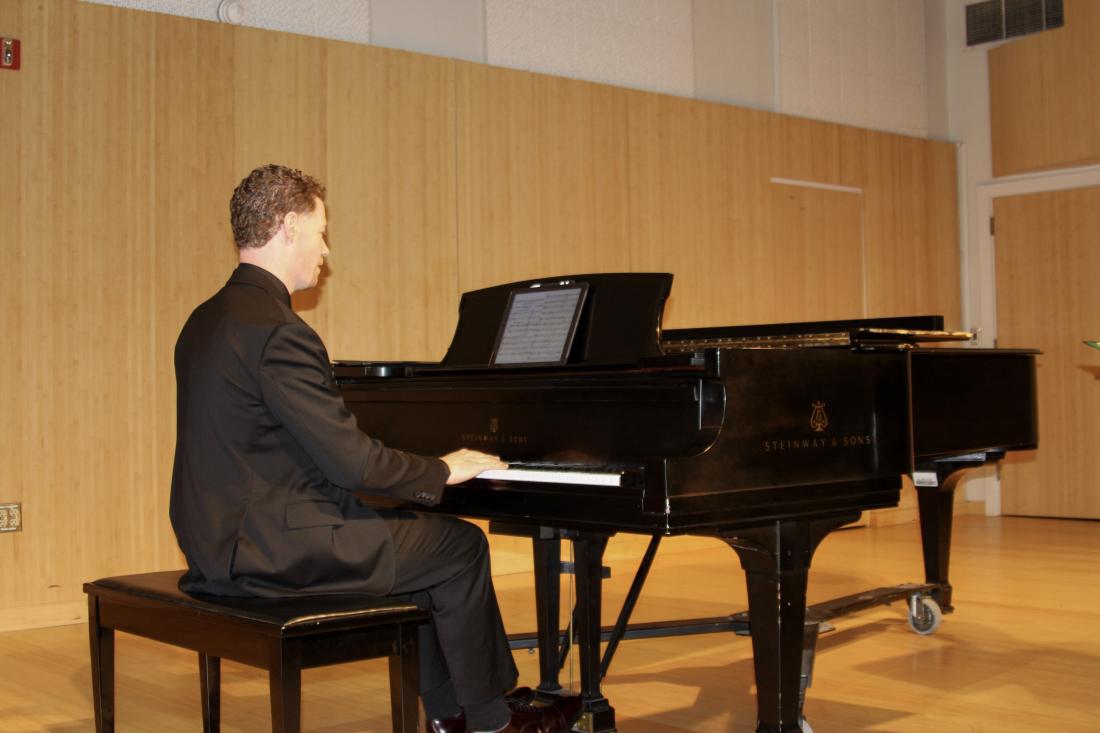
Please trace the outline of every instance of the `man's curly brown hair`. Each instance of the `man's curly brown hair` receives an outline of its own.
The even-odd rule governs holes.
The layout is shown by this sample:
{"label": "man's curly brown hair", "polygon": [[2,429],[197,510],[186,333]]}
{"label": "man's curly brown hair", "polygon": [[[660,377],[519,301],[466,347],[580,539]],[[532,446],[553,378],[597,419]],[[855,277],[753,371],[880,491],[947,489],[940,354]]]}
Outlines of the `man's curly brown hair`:
{"label": "man's curly brown hair", "polygon": [[315,210],[315,199],[325,200],[326,189],[318,180],[298,170],[274,164],[269,164],[254,169],[234,190],[230,204],[231,225],[236,246],[241,249],[262,247],[273,237],[286,214],[292,212],[306,214]]}

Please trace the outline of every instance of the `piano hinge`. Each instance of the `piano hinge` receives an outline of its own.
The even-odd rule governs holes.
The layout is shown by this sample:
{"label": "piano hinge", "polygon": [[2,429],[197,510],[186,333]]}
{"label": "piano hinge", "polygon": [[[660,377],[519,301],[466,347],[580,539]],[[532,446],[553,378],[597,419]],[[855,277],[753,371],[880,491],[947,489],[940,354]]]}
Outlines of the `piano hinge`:
{"label": "piano hinge", "polygon": [[989,219],[989,234],[994,237],[995,234],[995,219],[991,216]]}

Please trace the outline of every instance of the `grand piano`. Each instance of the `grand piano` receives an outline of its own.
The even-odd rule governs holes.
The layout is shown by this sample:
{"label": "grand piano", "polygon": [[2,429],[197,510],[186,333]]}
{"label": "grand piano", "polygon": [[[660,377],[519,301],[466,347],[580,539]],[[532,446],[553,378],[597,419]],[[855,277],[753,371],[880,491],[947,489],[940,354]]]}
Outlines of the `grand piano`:
{"label": "grand piano", "polygon": [[[463,445],[499,454],[511,467],[447,489],[437,511],[490,520],[490,529],[533,539],[541,695],[556,694],[562,660],[574,639],[585,709],[579,728],[594,733],[616,731],[614,710],[599,685],[616,646],[624,637],[727,628],[752,635],[760,733],[803,730],[802,706],[818,623],[849,611],[905,597],[915,630],[929,631],[952,606],[948,574],[953,492],[964,470],[1037,445],[1034,351],[945,347],[941,342],[964,341],[970,334],[944,331],[942,318],[934,316],[661,331],[661,318],[673,277],[664,273],[607,273],[557,277],[506,284],[463,294],[454,339],[441,363],[339,362],[332,366],[344,398],[365,432],[393,447],[438,456]],[[904,475],[913,476],[918,490],[926,582],[878,589],[806,608],[807,578],[814,550],[828,533],[857,519],[862,511],[897,505]],[[746,614],[638,630],[628,619],[662,535],[712,535],[736,551],[747,579],[749,606]],[[614,628],[601,628],[602,557],[608,538],[621,531],[653,538]],[[559,629],[561,540],[573,542],[576,603],[572,635]],[[609,643],[601,661],[601,640]]]}

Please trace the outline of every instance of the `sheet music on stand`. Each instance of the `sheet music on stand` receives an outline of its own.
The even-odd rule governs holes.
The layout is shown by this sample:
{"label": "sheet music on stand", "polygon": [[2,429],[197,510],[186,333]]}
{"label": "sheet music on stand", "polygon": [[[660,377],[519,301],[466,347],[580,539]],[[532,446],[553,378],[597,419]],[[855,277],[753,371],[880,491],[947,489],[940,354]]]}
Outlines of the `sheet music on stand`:
{"label": "sheet music on stand", "polygon": [[491,366],[514,366],[557,365],[564,364],[567,360],[587,290],[585,283],[568,283],[513,291],[510,295],[503,323],[497,338],[491,361]]}

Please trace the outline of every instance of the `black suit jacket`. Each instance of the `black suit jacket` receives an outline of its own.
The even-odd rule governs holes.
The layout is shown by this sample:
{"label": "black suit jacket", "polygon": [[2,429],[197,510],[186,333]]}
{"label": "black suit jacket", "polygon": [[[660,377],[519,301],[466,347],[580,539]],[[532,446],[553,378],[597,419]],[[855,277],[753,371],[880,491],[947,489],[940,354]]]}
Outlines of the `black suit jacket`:
{"label": "black suit jacket", "polygon": [[261,268],[242,263],[222,289],[192,313],[178,339],[175,354],[177,385],[177,438],[170,509],[172,525],[190,569],[181,582],[183,589],[217,594],[274,596],[298,593],[361,592],[387,594],[393,585],[393,540],[374,511],[360,502],[352,492],[365,491],[428,505],[438,503],[449,471],[443,461],[390,449],[360,431],[333,381],[328,354],[316,332],[292,311],[289,292],[277,278]]}

